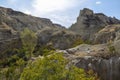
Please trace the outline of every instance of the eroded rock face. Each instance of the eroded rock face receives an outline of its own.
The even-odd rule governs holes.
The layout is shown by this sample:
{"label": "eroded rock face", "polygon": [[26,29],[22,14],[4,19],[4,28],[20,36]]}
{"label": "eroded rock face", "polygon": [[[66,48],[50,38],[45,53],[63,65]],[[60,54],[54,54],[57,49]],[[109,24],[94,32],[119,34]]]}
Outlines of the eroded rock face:
{"label": "eroded rock face", "polygon": [[81,36],[80,35],[68,30],[64,29],[57,29],[45,28],[45,29],[38,31],[38,34],[37,32],[39,43],[38,41],[39,44],[37,45],[47,45],[51,44],[54,48],[59,49],[66,49],[71,47],[76,40],[81,38]]}
{"label": "eroded rock face", "polygon": [[98,57],[92,57],[84,58],[86,57],[82,58],[76,58],[74,61],[76,60],[77,62],[75,64],[77,67],[82,68],[87,70],[91,69],[96,72],[97,72],[98,76],[100,76],[101,80],[119,80],[120,78],[119,74],[120,76],[120,57],[112,57],[108,59],[106,59]]}
{"label": "eroded rock face", "polygon": [[77,22],[70,27],[70,30],[74,31],[80,34],[84,40],[90,40],[90,41],[94,40],[95,33],[96,33],[107,25],[115,24],[119,24],[120,22],[118,19],[114,18],[108,17],[105,15],[101,13],[94,13],[92,10],[85,8],[84,9],[80,11],[80,14],[77,19]]}
{"label": "eroded rock face", "polygon": [[115,50],[119,55],[120,53],[120,29],[118,29],[118,31],[116,33],[116,37],[113,42],[113,47],[114,45]]}
{"label": "eroded rock face", "polygon": [[2,59],[7,58],[5,57],[12,55],[10,54],[6,54],[7,51],[12,50],[15,48],[20,48],[21,46],[21,41],[19,35],[19,33],[18,32],[13,30],[13,29],[3,22],[1,22],[0,27],[0,59]]}
{"label": "eroded rock face", "polygon": [[97,73],[101,80],[119,80],[120,78],[119,73],[120,75],[120,57],[118,56],[111,56],[110,52],[108,48],[107,44],[91,45],[84,44],[80,45],[74,48],[64,50],[56,51],[59,52],[63,52],[65,57],[66,58],[70,61],[68,65],[68,66],[72,64],[73,64],[78,67],[81,68],[85,69],[86,70],[92,70]]}
{"label": "eroded rock face", "polygon": [[36,31],[46,27],[56,28],[56,26],[48,19],[44,18],[40,18],[25,14],[21,12],[12,10],[13,9],[0,7],[0,22],[4,22],[5,23],[12,28],[17,31],[21,31],[22,30],[26,27],[34,31]]}
{"label": "eroded rock face", "polygon": [[120,40],[116,40],[118,41],[114,41],[114,43],[113,43],[116,53],[120,55]]}
{"label": "eroded rock face", "polygon": [[[59,50],[62,52],[66,54],[70,54],[70,56],[75,57],[81,57],[81,58],[85,56],[91,56],[98,57],[109,58],[111,55],[111,53],[109,49],[107,44],[103,44],[91,45],[86,44],[82,44],[76,47],[64,50]],[[69,57],[68,56],[68,58],[69,58]]]}
{"label": "eroded rock face", "polygon": [[107,25],[109,26],[104,26],[106,27],[102,29],[95,34],[95,37],[94,40],[95,38],[94,42],[96,43],[100,43],[98,44],[102,43],[106,43],[113,42],[115,40],[119,39],[119,35],[120,37],[119,33],[120,29],[120,25]]}
{"label": "eroded rock face", "polygon": [[114,48],[116,53],[119,54],[120,54],[120,25],[111,25],[107,26],[99,31],[99,32],[95,34],[95,38],[94,42],[96,43],[100,43],[98,44],[102,43],[106,43],[111,44]]}

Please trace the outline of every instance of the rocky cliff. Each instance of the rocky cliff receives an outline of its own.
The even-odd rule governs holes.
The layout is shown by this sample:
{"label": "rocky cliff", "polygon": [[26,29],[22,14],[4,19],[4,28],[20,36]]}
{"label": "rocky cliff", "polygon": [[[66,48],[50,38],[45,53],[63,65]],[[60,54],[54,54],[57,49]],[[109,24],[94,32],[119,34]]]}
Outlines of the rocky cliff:
{"label": "rocky cliff", "polygon": [[114,17],[112,18],[113,17],[108,17],[102,13],[94,13],[92,10],[85,8],[84,9],[80,11],[80,14],[77,19],[77,22],[70,27],[69,29],[76,32],[80,34],[84,40],[90,40],[90,41],[94,40],[95,33],[96,33],[103,28],[108,25],[115,24],[120,24],[120,20],[119,20]]}

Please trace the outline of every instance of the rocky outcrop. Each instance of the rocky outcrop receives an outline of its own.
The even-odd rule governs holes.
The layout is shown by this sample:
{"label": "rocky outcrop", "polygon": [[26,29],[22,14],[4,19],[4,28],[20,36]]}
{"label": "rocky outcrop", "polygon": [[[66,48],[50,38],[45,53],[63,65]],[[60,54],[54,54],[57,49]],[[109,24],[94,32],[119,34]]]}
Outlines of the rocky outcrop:
{"label": "rocky outcrop", "polygon": [[0,22],[4,22],[5,23],[12,28],[17,31],[21,31],[22,30],[26,27],[34,31],[36,31],[46,27],[56,28],[56,26],[48,19],[35,17],[30,15],[27,15],[21,12],[12,10],[13,9],[0,7]]}
{"label": "rocky outcrop", "polygon": [[120,25],[109,25],[107,26],[99,31],[99,32],[95,34],[95,38],[94,42],[96,43],[100,43],[98,44],[103,43],[107,43],[111,45],[112,45],[115,50],[115,51],[119,56],[120,52],[120,45],[119,47],[120,43]]}
{"label": "rocky outcrop", "polygon": [[65,28],[61,29],[55,29],[49,28],[45,28],[37,32],[39,44],[38,43],[39,47],[41,45],[49,45],[49,44],[53,46],[54,48],[59,49],[66,49],[72,47],[74,43],[76,40],[81,38],[81,36],[80,35],[68,30],[64,29]]}
{"label": "rocky outcrop", "polygon": [[97,73],[100,78],[100,80],[119,80],[120,78],[119,73],[120,75],[120,57],[118,56],[114,56],[112,55],[111,57],[111,53],[109,49],[107,44],[103,44],[93,45],[81,44],[83,45],[80,45],[74,48],[64,50],[60,50],[56,52],[63,52],[65,57],[66,58],[70,61],[68,65],[69,67],[69,65],[74,64],[76,66],[80,68],[82,68],[88,71],[88,70],[92,70],[96,73]]}
{"label": "rocky outcrop", "polygon": [[119,80],[120,78],[119,73],[120,75],[120,57],[112,57],[108,59],[106,59],[98,57],[89,57],[85,56],[84,58],[77,58],[72,60],[72,61],[77,67],[82,68],[86,70],[91,70],[91,69],[96,72],[97,72],[97,73],[101,80]]}
{"label": "rocky outcrop", "polygon": [[101,13],[94,13],[92,10],[85,8],[84,9],[80,11],[80,14],[77,19],[77,22],[70,27],[69,29],[78,33],[79,33],[84,40],[88,40],[93,41],[95,34],[96,33],[100,30],[104,28],[106,25],[116,24],[120,24],[120,21],[114,17],[113,18],[109,17],[108,17],[105,15]]}
{"label": "rocky outcrop", "polygon": [[118,41],[114,41],[113,45],[115,49],[116,53],[120,55],[120,40],[116,40]]}
{"label": "rocky outcrop", "polygon": [[[12,28],[7,25],[5,23],[3,23],[0,25],[0,59],[1,59],[7,56],[9,56],[7,54],[5,54],[6,53],[6,51],[8,51],[14,49],[14,48],[20,48],[21,45],[21,41],[20,41],[19,33],[17,31],[14,31]],[[9,55],[10,55],[10,54]]]}
{"label": "rocky outcrop", "polygon": [[120,29],[118,29],[118,31],[116,33],[116,37],[114,41],[113,40],[113,45],[117,54],[120,54]]}
{"label": "rocky outcrop", "polygon": [[[85,56],[92,56],[96,57],[109,58],[111,55],[112,54],[109,49],[108,44],[104,44],[90,45],[86,44],[82,44],[76,47],[64,50],[60,50],[60,52],[66,53],[64,54],[67,56],[69,54],[68,58],[71,57],[79,57],[83,58]],[[59,50],[57,51],[59,52]],[[71,59],[73,58],[70,58]]]}
{"label": "rocky outcrop", "polygon": [[109,26],[104,26],[106,27],[102,29],[95,34],[95,36],[94,40],[95,38],[94,42],[97,43],[109,43],[114,41],[118,39],[119,39],[119,34],[118,36],[120,29],[120,25],[107,25]]}

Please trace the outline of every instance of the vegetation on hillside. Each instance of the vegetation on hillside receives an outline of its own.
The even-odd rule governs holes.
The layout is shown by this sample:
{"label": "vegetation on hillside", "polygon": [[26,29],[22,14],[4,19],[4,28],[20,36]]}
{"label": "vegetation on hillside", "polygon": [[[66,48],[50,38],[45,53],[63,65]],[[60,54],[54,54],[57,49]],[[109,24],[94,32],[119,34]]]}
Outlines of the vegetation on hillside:
{"label": "vegetation on hillside", "polygon": [[76,67],[72,65],[71,66],[67,66],[67,62],[68,63],[66,59],[63,57],[62,53],[55,53],[54,51],[54,53],[48,56],[44,56],[43,58],[39,58],[32,62],[28,64],[26,68],[24,70],[20,78],[20,80],[94,80],[96,79],[95,75],[92,75],[86,74],[84,70]]}
{"label": "vegetation on hillside", "polygon": [[27,28],[25,28],[21,33],[21,37],[20,35],[22,43],[22,48],[25,50],[27,57],[32,57],[32,54],[34,50],[37,43],[37,37],[35,33]]}
{"label": "vegetation on hillside", "polygon": [[[12,51],[11,52],[16,54],[13,55],[7,59],[6,59],[5,63],[1,63],[1,65],[5,65],[0,68],[0,80],[34,80],[96,80],[97,77],[93,73],[91,74],[86,73],[83,69],[80,69],[74,66],[75,65],[67,66],[68,62],[63,56],[62,53],[57,53],[55,52],[53,47],[49,46],[44,46],[46,47],[40,48],[40,49],[37,53],[33,53],[35,49],[37,41],[37,37],[35,33],[28,29],[24,29],[22,33],[21,34],[22,48],[20,49],[15,49]],[[40,54],[42,53],[42,56],[40,57],[37,56]],[[31,59],[34,58],[34,60]],[[33,57],[36,56],[38,57]]]}

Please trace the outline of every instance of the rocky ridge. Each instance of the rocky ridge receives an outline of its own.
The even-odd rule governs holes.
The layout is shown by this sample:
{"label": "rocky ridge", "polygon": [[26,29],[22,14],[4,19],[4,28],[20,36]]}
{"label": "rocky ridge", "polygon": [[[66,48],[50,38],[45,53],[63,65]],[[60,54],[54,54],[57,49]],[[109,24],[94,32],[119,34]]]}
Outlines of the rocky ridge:
{"label": "rocky ridge", "polygon": [[76,32],[80,34],[84,40],[88,40],[93,41],[94,39],[95,33],[96,33],[100,30],[104,28],[105,26],[113,24],[120,24],[120,20],[119,20],[114,17],[112,18],[113,17],[108,17],[102,13],[94,13],[92,10],[85,8],[82,10],[81,10],[79,15],[77,19],[77,22],[70,27],[69,29]]}

